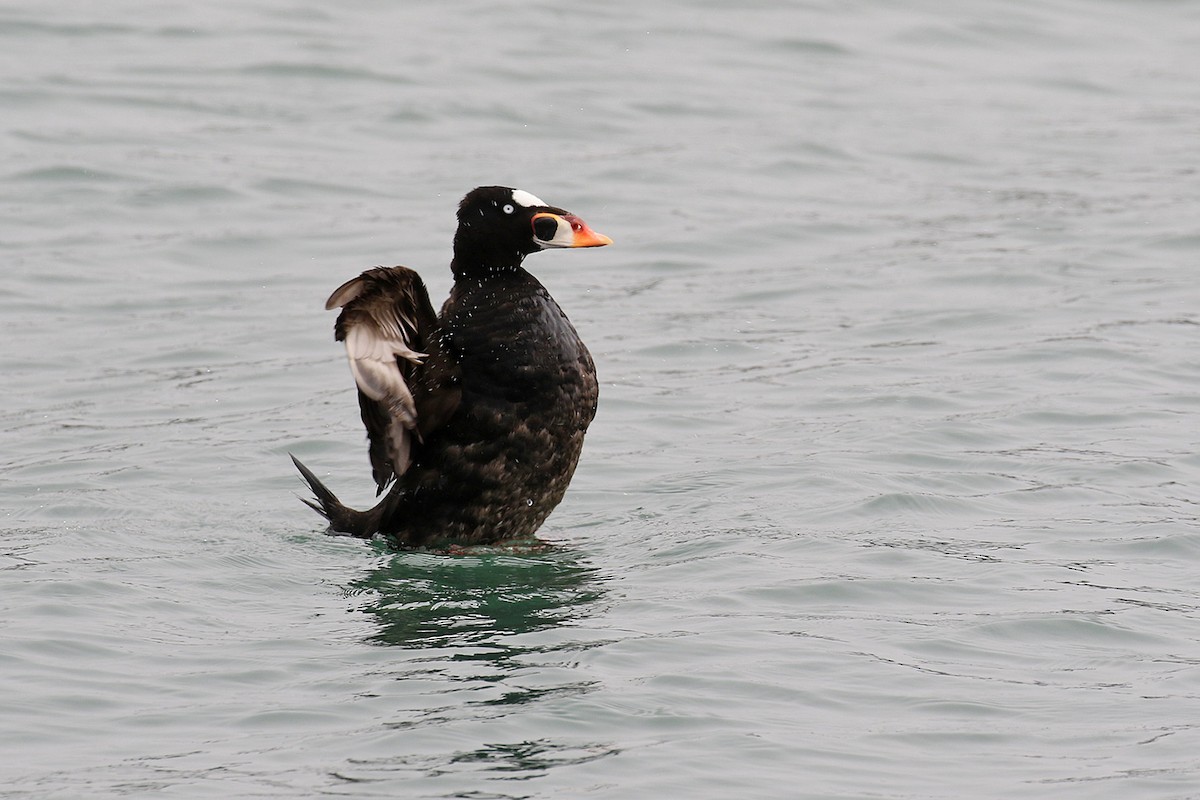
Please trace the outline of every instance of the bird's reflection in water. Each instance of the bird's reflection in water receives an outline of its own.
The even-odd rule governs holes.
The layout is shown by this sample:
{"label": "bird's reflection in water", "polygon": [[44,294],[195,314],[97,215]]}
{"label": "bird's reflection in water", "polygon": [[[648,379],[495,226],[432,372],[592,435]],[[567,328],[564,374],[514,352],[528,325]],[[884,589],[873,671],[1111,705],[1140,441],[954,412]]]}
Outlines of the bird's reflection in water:
{"label": "bird's reflection in water", "polygon": [[[535,548],[492,548],[451,555],[414,552],[393,554],[350,588],[367,600],[362,609],[378,623],[369,641],[404,650],[388,663],[399,701],[385,726],[399,736],[414,735],[421,741],[434,728],[444,736],[462,723],[462,738],[449,751],[413,753],[401,738],[397,752],[381,758],[353,759],[346,767],[360,777],[414,770],[432,779],[465,772],[481,772],[506,779],[526,779],[563,766],[582,763],[619,752],[612,743],[566,737],[547,738],[538,709],[556,718],[555,703],[572,703],[596,686],[579,663],[579,651],[601,644],[583,621],[599,612],[604,594],[602,577],[572,552],[542,545]],[[507,726],[490,730],[495,739],[477,739],[475,725],[482,720],[503,720]]]}
{"label": "bird's reflection in water", "polygon": [[459,659],[489,658],[477,650],[502,648],[515,637],[585,618],[603,594],[595,569],[581,564],[574,553],[540,543],[535,547],[482,548],[451,554],[408,552],[391,556],[372,572],[351,584],[351,592],[372,597],[363,610],[378,621],[378,630],[369,640],[381,644],[424,649],[450,647],[459,649]]}

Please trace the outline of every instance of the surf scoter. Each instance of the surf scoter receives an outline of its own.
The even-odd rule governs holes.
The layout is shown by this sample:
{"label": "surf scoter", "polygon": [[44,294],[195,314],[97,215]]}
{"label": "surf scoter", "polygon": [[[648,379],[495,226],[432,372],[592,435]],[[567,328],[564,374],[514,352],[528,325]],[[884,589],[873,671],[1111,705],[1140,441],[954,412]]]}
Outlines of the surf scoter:
{"label": "surf scoter", "polygon": [[395,547],[486,544],[531,536],[561,500],[576,467],[585,432],[596,411],[598,387],[592,358],[565,314],[543,286],[521,266],[525,256],[543,249],[604,246],[612,240],[591,230],[581,219],[524,191],[490,185],[473,190],[460,202],[451,267],[455,282],[440,314],[434,314],[425,285],[416,272],[402,266],[370,269],[334,290],[325,309],[342,308],[335,326],[335,340],[344,341],[369,442],[369,456],[380,502],[367,512],[347,508],[309,469],[292,457],[316,498],[304,502],[328,519],[331,531],[368,539],[380,533]]}

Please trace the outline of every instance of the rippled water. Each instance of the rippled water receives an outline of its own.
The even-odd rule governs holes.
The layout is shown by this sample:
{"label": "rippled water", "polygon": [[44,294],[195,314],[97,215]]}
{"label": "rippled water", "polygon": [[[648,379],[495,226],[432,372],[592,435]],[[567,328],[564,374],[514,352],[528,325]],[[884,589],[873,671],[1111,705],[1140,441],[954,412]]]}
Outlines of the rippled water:
{"label": "rippled water", "polygon": [[[671,3],[418,5],[375,2],[17,3],[0,8],[0,313],[5,321],[0,372],[0,797],[977,797],[1186,798],[1200,795],[1199,437],[1200,3],[1159,1]],[[397,554],[322,534],[285,454],[298,453],[354,504],[373,496],[351,384],[322,302],[332,288],[367,265],[408,263],[444,296],[455,202],[471,186],[492,182],[519,186],[575,211],[618,243],[599,252],[537,254],[528,263],[562,303],[595,355],[603,383],[600,411],[570,494],[543,531],[546,553]]]}

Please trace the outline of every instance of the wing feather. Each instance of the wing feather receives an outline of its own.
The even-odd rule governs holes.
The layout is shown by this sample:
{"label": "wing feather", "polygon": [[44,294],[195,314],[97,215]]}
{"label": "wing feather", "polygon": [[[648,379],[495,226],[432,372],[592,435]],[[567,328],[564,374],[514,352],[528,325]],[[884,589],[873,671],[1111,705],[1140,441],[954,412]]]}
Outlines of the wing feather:
{"label": "wing feather", "polygon": [[[403,267],[370,269],[339,287],[328,299],[326,308],[343,307],[335,326],[335,339],[344,342],[352,374],[358,389],[362,418],[368,434],[370,461],[379,494],[411,465],[414,447],[427,434],[434,416],[438,425],[447,420],[446,403],[456,409],[458,397],[455,379],[452,392],[422,377],[428,366],[436,361],[435,375],[456,374],[457,366],[450,363],[438,344],[437,320],[424,285],[417,273]],[[427,407],[431,413],[423,416],[422,408]]]}

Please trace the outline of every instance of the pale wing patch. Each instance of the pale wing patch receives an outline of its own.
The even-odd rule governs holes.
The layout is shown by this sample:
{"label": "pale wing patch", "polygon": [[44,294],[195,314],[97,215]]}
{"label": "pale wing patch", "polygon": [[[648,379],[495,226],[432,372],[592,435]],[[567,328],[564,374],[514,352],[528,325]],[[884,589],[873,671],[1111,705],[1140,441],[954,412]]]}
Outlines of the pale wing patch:
{"label": "pale wing patch", "polygon": [[409,454],[417,417],[414,398],[400,370],[397,357],[419,365],[426,354],[414,351],[404,342],[398,321],[392,320],[379,327],[364,323],[352,326],[346,333],[345,344],[353,377],[358,388],[368,397],[386,407],[391,418],[388,428],[388,454],[396,474],[402,474],[409,465]]}
{"label": "pale wing patch", "polygon": [[517,189],[512,191],[512,197],[514,202],[524,207],[544,207],[548,205],[537,197],[523,190]]}

